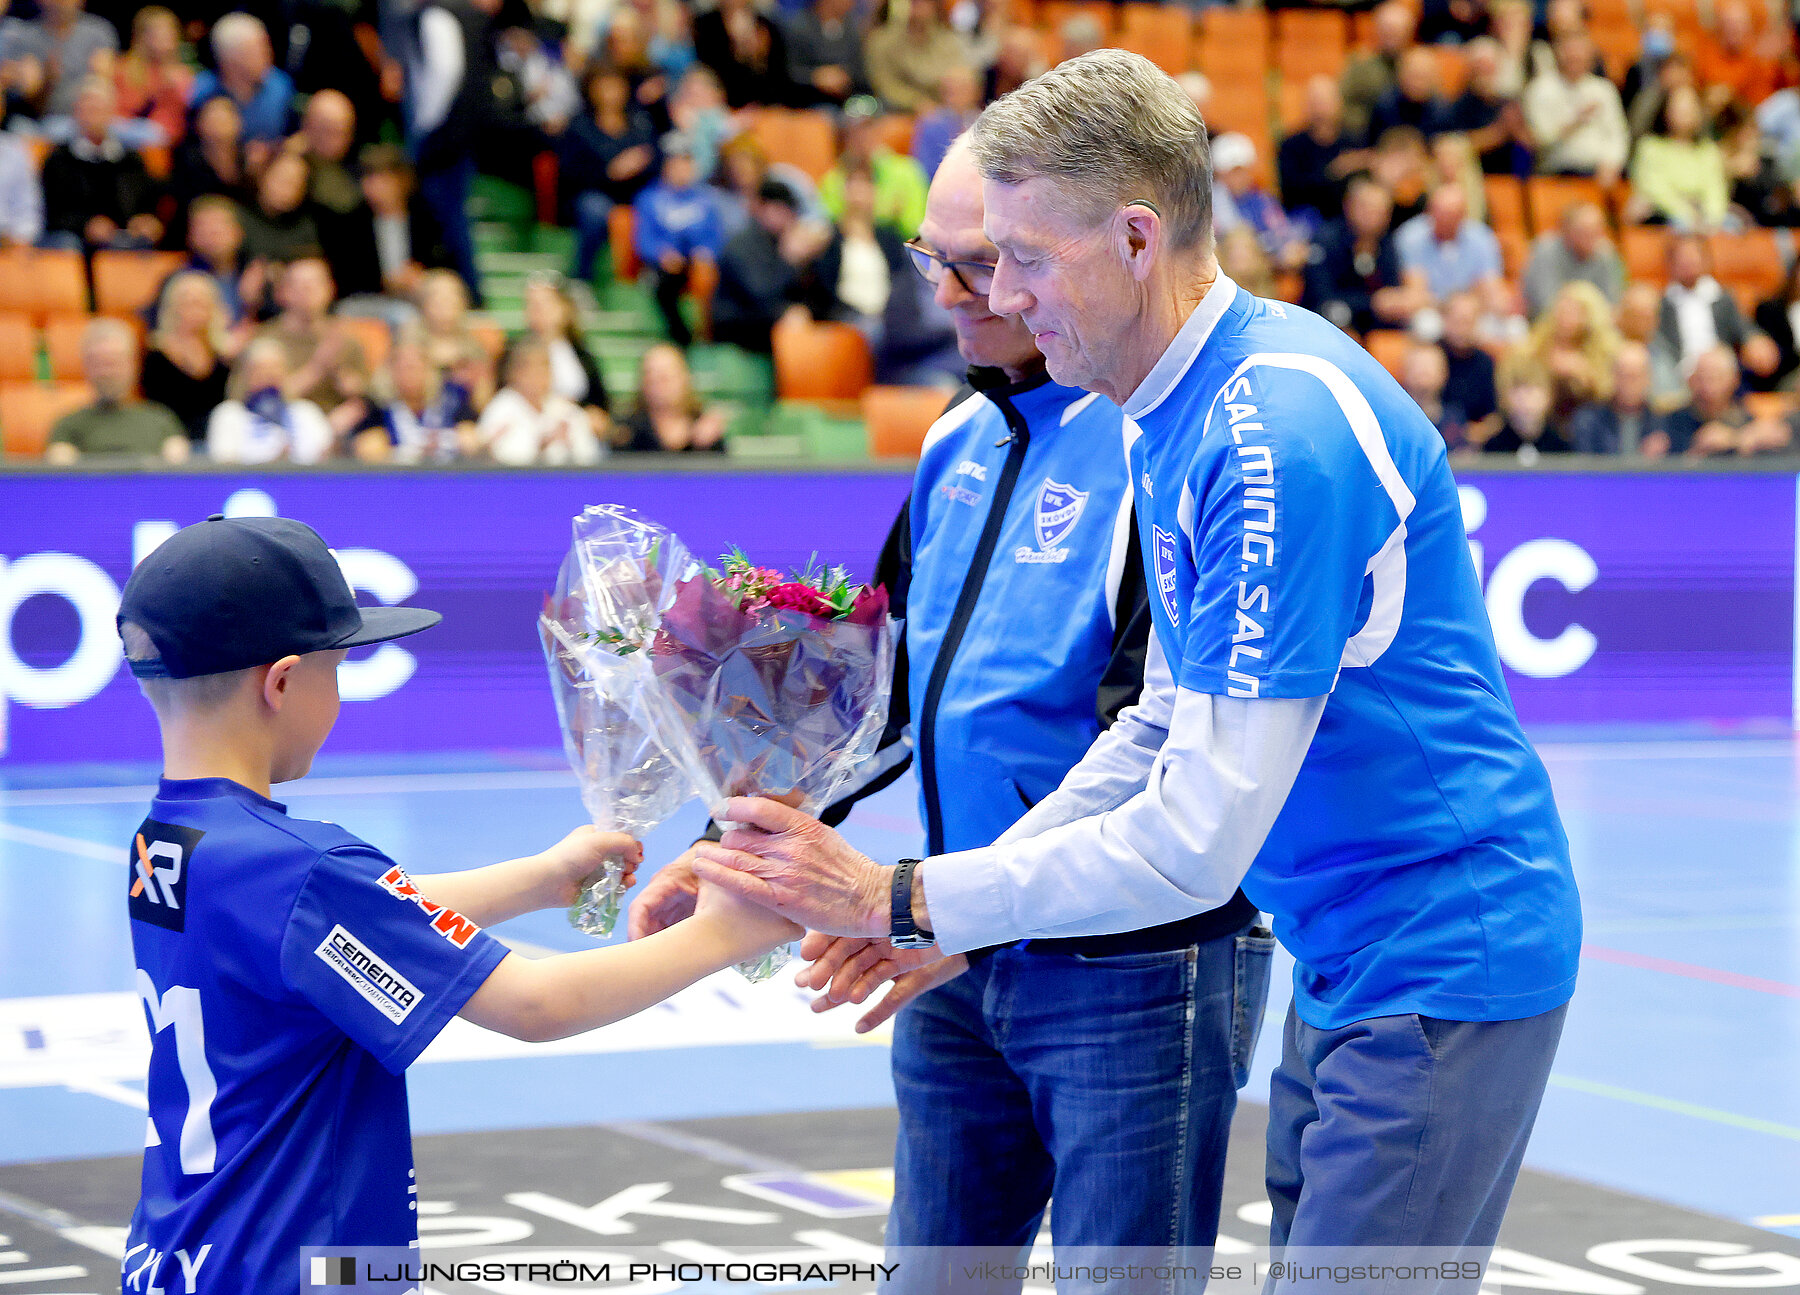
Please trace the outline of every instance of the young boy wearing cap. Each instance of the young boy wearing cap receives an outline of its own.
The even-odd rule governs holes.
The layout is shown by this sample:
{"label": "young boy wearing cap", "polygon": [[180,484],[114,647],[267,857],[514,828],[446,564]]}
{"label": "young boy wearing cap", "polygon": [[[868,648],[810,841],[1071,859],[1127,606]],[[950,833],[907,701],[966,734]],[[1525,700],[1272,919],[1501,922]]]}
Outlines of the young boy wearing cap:
{"label": "young boy wearing cap", "polygon": [[719,891],[703,892],[695,918],[647,940],[533,961],[508,952],[481,925],[571,901],[581,880],[613,854],[635,869],[642,850],[630,837],[580,828],[544,853],[475,870],[411,878],[378,850],[334,825],[289,818],[270,786],[305,775],[339,713],[336,670],[348,649],[414,634],[437,623],[438,613],[407,607],[360,608],[320,536],[292,519],[212,519],[180,531],[142,562],[125,587],[118,621],[128,659],[160,721],[164,778],[131,847],[130,913],[139,987],[153,1035],[147,1089],[150,1116],[142,1184],[122,1267],[125,1290],[293,1292],[301,1287],[301,1246],[418,1245],[404,1070],[455,1015],[520,1039],[543,1041],[590,1030],[650,1006],[690,983],[796,936],[799,928]]}

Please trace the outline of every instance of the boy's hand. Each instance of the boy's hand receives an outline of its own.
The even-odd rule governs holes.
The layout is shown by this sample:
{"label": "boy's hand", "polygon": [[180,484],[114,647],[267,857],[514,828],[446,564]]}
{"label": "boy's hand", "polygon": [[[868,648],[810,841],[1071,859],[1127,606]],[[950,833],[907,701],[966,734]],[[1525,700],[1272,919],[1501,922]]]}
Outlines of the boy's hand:
{"label": "boy's hand", "polygon": [[602,831],[584,824],[538,856],[545,874],[541,894],[544,908],[567,907],[576,901],[582,884],[610,859],[621,861],[624,870],[623,884],[626,889],[634,883],[636,869],[642,863],[642,844],[627,834]]}
{"label": "boy's hand", "polygon": [[804,929],[771,910],[736,895],[716,885],[702,882],[699,888],[694,920],[705,923],[717,929],[735,950],[733,961],[741,961],[758,956],[802,936]]}

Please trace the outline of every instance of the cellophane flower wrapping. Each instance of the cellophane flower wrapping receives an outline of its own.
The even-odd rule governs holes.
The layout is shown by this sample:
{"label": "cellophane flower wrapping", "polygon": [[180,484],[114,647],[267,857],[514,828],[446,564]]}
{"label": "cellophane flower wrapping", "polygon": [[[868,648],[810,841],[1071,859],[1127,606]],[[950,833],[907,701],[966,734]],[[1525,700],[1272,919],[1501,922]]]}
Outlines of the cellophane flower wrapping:
{"label": "cellophane flower wrapping", "polygon": [[[784,797],[814,816],[825,808],[859,763],[874,752],[886,723],[896,645],[885,590],[865,590],[836,609],[795,583],[748,593],[732,578],[717,582],[670,533],[625,508],[590,507],[575,523],[576,542],[564,571],[572,588],[571,563],[580,569],[584,601],[597,618],[588,630],[609,660],[596,664],[623,667],[609,696],[684,776],[685,785],[723,822],[726,800],[739,794]],[[753,981],[772,975],[792,957],[787,947],[738,968]],[[569,749],[587,794],[588,779],[573,743]],[[565,712],[565,739],[573,730]]]}
{"label": "cellophane flower wrapping", "polygon": [[[666,820],[693,794],[689,779],[640,720],[635,700],[645,674],[628,645],[649,641],[681,576],[700,569],[674,535],[622,513],[591,509],[575,521],[573,543],[539,623],[566,752],[577,777],[583,803],[595,826],[640,837]],[[569,916],[573,926],[592,936],[606,937],[614,930],[623,900],[623,861],[611,859],[581,886]]]}

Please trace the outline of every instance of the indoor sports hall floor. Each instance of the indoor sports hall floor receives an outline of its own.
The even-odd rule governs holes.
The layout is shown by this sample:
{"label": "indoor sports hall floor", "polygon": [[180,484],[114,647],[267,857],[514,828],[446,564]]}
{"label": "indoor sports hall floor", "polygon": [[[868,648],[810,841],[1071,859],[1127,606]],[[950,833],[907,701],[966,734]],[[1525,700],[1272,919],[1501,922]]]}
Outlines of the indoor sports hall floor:
{"label": "indoor sports hall floor", "polygon": [[[1507,1227],[1507,1288],[1627,1295],[1648,1291],[1800,1288],[1800,817],[1795,744],[1787,739],[1542,742],[1574,848],[1587,919],[1582,980]],[[448,1256],[486,1245],[660,1244],[683,1256],[750,1244],[874,1253],[889,1187],[893,1123],[885,1038],[856,1040],[846,1011],[815,1017],[785,977],[754,987],[729,972],[630,1022],[558,1045],[530,1049],[456,1023],[411,1073],[425,1245]],[[125,842],[143,814],[150,769],[89,767],[0,772],[0,1292],[117,1291],[118,1229],[129,1213],[143,1131],[144,1016],[135,997],[125,910]],[[318,775],[284,790],[295,814],[335,820],[386,849],[414,873],[458,868],[536,849],[582,816],[559,752],[525,756],[323,761]],[[1260,1107],[1286,1001],[1283,966],[1234,1143],[1224,1233],[1261,1245]],[[919,833],[909,781],[862,806],[849,832],[871,854],[892,860],[916,848]],[[527,954],[585,947],[558,912],[496,928]],[[650,863],[663,861],[692,838],[693,811],[650,838]]]}

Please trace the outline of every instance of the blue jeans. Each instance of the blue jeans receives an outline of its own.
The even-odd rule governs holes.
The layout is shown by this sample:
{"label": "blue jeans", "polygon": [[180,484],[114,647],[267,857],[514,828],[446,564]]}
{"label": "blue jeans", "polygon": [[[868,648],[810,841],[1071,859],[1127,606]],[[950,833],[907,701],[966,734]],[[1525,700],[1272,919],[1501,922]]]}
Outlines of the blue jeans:
{"label": "blue jeans", "polygon": [[577,195],[574,204],[574,217],[576,240],[571,277],[581,282],[591,282],[600,250],[609,244],[609,218],[615,204],[607,195],[598,191],[587,191]]}
{"label": "blue jeans", "polygon": [[1333,1030],[1315,1029],[1288,1011],[1281,1064],[1272,1078],[1267,1149],[1267,1187],[1272,1206],[1271,1247],[1389,1246],[1486,1247],[1495,1243],[1560,1037],[1566,1006],[1534,1017],[1500,1022],[1459,1022],[1409,1015],[1373,1018]]}
{"label": "blue jeans", "polygon": [[476,264],[474,239],[467,208],[476,169],[473,159],[465,157],[449,167],[418,171],[417,181],[421,199],[441,229],[452,266],[468,287],[473,305],[480,307],[483,303],[479,272]]}
{"label": "blue jeans", "polygon": [[[1089,957],[1009,945],[978,960],[961,976],[921,997],[897,1017],[892,1053],[899,1118],[895,1195],[886,1238],[890,1245],[979,1247],[1012,1257],[1029,1251],[1052,1196],[1055,1248],[1206,1246],[1216,1235],[1229,1127],[1266,1003],[1273,938],[1249,935],[1250,922],[1241,932],[1172,951]],[[955,1290],[955,1273],[943,1272],[917,1290]],[[911,1290],[904,1267],[894,1290]]]}

